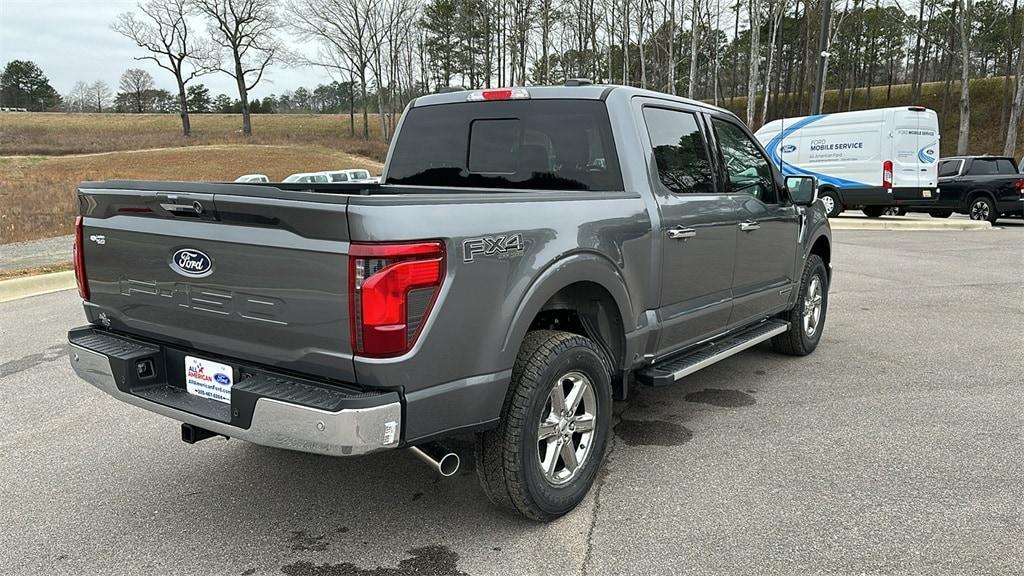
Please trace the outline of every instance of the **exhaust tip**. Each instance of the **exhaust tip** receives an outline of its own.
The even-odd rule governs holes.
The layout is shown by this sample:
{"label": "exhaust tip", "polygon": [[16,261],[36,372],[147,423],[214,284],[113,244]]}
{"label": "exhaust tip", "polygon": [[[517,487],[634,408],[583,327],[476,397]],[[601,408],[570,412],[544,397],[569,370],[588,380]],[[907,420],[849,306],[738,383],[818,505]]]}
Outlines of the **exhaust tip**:
{"label": "exhaust tip", "polygon": [[449,477],[454,475],[460,467],[461,461],[459,456],[455,452],[450,452],[442,457],[438,464],[438,472],[444,477]]}
{"label": "exhaust tip", "polygon": [[460,469],[461,461],[457,453],[451,451],[435,443],[431,443],[409,448],[420,459],[438,472],[442,477],[449,477],[454,475]]}

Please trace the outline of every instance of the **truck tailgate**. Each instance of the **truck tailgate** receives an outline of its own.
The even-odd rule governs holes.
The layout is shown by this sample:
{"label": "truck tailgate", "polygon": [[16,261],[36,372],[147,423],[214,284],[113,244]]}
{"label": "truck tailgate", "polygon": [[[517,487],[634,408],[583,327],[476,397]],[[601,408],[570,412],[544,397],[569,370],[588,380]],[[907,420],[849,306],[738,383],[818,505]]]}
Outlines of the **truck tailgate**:
{"label": "truck tailgate", "polygon": [[83,255],[90,296],[86,306],[90,319],[117,330],[170,343],[210,356],[236,359],[347,382],[354,382],[350,336],[348,296],[348,236],[346,196],[287,191],[267,186],[127,182],[82,184],[79,194],[83,217]]}

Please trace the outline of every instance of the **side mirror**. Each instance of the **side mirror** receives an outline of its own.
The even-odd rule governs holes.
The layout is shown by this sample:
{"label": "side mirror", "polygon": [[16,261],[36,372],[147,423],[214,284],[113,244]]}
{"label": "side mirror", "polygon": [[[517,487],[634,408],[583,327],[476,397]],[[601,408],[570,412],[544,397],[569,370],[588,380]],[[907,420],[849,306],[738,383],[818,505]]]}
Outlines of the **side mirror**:
{"label": "side mirror", "polygon": [[794,203],[803,206],[812,206],[818,199],[816,178],[809,176],[787,176],[785,179],[786,186],[790,196]]}

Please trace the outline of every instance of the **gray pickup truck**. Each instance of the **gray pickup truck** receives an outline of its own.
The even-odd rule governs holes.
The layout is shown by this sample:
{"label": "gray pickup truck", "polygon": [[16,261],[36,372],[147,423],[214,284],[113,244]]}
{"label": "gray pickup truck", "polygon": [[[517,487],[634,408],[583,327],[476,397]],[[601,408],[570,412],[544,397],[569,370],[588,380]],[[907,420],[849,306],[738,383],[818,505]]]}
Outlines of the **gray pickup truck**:
{"label": "gray pickup truck", "polygon": [[71,364],[80,377],[117,399],[182,422],[182,439],[193,442],[216,435],[316,454],[351,456],[405,447],[450,475],[459,459],[442,448],[445,436],[475,432],[475,465],[482,487],[494,503],[537,520],[551,520],[573,509],[587,493],[601,464],[611,430],[613,398],[624,399],[634,384],[664,385],[768,339],[783,354],[805,355],[816,349],[824,328],[830,280],[831,232],[812,178],[782,178],[749,130],[731,112],[650,90],[584,85],[454,92],[416,98],[402,116],[379,185],[107,181],[80,185],[75,270],[89,325],[69,331]]}

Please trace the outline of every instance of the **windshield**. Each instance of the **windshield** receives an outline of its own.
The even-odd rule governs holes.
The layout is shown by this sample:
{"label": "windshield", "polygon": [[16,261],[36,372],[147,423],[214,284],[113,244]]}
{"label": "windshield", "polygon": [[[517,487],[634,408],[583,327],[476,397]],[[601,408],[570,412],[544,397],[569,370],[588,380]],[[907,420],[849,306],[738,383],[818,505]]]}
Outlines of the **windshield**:
{"label": "windshield", "polygon": [[387,184],[451,187],[611,191],[623,188],[604,102],[584,100],[510,100],[506,101],[473,102],[412,108],[404,118],[386,176]]}

